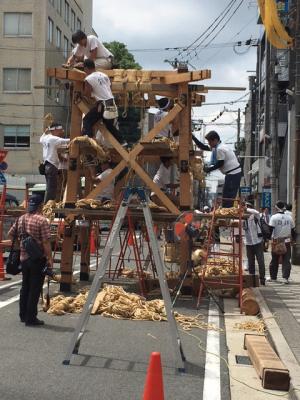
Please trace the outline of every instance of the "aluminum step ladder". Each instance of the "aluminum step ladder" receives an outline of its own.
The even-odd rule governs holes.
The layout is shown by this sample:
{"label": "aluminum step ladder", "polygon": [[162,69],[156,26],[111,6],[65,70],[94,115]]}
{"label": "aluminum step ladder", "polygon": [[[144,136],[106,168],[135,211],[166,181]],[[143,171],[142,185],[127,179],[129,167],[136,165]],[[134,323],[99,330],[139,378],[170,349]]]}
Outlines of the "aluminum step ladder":
{"label": "aluminum step ladder", "polygon": [[180,372],[185,372],[185,358],[175,318],[171,299],[167,282],[165,278],[164,267],[158,243],[154,232],[152,217],[148,203],[149,199],[145,192],[144,188],[134,187],[127,187],[124,191],[123,198],[116,216],[97,271],[93,280],[87,299],[71,340],[63,363],[65,365],[69,365],[73,354],[78,354],[81,340],[83,336],[89,320],[91,311],[100,288],[111,256],[121,228],[132,198],[136,196],[140,199],[150,243],[157,271],[161,291],[165,306],[170,335],[172,340],[175,365]]}

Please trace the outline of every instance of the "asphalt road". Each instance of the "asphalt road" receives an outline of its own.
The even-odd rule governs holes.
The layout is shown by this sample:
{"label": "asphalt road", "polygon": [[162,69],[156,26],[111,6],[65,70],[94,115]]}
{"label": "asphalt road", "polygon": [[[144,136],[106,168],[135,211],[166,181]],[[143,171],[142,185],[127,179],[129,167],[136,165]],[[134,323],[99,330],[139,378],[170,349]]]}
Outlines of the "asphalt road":
{"label": "asphalt road", "polygon": [[[149,357],[152,351],[160,351],[162,357],[165,393],[165,400],[230,399],[228,372],[218,357],[206,354],[205,349],[209,346],[209,351],[223,357],[227,356],[225,334],[211,331],[193,330],[191,333],[199,338],[199,340],[180,331],[184,350],[187,360],[185,373],[178,373],[174,367],[172,343],[168,334],[168,325],[164,322],[149,322],[113,320],[99,316],[92,316],[79,350],[79,355],[73,356],[69,366],[61,365],[77,320],[79,315],[52,316],[41,312],[39,316],[46,324],[42,327],[26,327],[18,320],[18,297],[20,277],[14,277],[14,281],[0,283],[0,316],[1,320],[0,331],[1,338],[0,345],[0,377],[0,400],[54,400],[58,399],[123,400],[141,399]],[[210,321],[224,326],[223,320],[213,302],[204,300],[199,311],[195,311],[195,305],[191,299],[180,299],[176,307],[180,312],[190,314],[202,313],[206,322],[209,314]]]}

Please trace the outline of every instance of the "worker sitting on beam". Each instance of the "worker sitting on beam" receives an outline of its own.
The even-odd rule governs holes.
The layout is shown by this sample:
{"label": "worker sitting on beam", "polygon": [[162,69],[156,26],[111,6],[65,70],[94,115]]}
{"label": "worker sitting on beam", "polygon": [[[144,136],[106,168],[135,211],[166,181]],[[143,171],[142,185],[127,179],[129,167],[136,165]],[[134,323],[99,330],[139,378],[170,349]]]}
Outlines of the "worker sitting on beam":
{"label": "worker sitting on beam", "polygon": [[218,169],[225,175],[222,198],[223,196],[222,207],[228,208],[233,206],[233,200],[229,200],[235,198],[239,190],[241,177],[242,176],[241,167],[233,150],[221,142],[220,137],[217,132],[211,131],[204,137],[207,139],[209,146],[204,144],[193,135],[192,138],[195,144],[202,150],[212,152],[210,164],[203,167],[204,172],[209,173]]}
{"label": "worker sitting on beam", "polygon": [[[153,179],[153,181],[167,196],[177,207],[179,204],[179,198],[171,193],[168,192],[168,189],[175,189],[179,187],[179,184],[171,183],[171,168],[173,161],[172,157],[160,157],[161,164]],[[164,205],[157,195],[153,191],[150,196],[150,197],[153,202],[159,206],[164,206]]]}
{"label": "worker sitting on beam", "polygon": [[122,142],[122,138],[118,128],[118,111],[111,89],[111,83],[109,77],[102,72],[95,70],[95,64],[93,60],[87,59],[84,62],[84,70],[87,76],[84,81],[84,89],[83,94],[87,97],[91,97],[95,99],[96,103],[86,115],[83,119],[82,135],[86,135],[92,138],[94,137],[93,126],[101,119],[106,127],[119,142]]}
{"label": "worker sitting on beam", "polygon": [[112,69],[113,59],[113,55],[99,40],[96,36],[92,35],[87,36],[83,31],[79,30],[72,35],[72,41],[74,45],[76,45],[72,51],[72,54],[69,58],[67,62],[64,66],[69,67],[75,66],[76,67],[83,67],[83,63],[85,59],[92,59],[95,63],[96,67],[107,70]]}

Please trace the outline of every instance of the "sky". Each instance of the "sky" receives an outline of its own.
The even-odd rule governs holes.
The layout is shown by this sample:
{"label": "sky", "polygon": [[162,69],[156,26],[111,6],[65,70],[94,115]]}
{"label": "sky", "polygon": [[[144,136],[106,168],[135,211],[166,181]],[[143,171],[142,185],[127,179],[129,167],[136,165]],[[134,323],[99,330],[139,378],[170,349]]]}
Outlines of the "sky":
{"label": "sky", "polygon": [[[255,0],[198,0],[108,0],[94,0],[94,8],[93,25],[101,41],[119,41],[124,43],[144,69],[164,69],[169,70],[173,68],[163,60],[178,58],[178,51],[168,51],[164,48],[185,47],[193,43],[214,21],[229,3],[233,3],[233,7],[224,19],[210,36],[205,39],[206,34],[199,40],[204,40],[201,47],[207,44],[207,48],[192,50],[188,58],[186,53],[179,56],[186,60],[191,57],[190,63],[197,69],[212,69],[212,78],[203,82],[210,86],[234,86],[245,87],[247,91],[235,92],[212,91],[206,94],[206,103],[219,103],[230,102],[238,99],[248,92],[248,76],[253,74],[256,67],[256,47],[240,47],[235,50],[244,54],[236,54],[231,43],[259,38],[261,33],[261,27],[257,25],[258,12]],[[206,132],[213,129],[218,131],[223,141],[233,147],[237,132],[236,124],[237,112],[226,112],[215,123],[229,123],[233,125],[226,126],[206,124]],[[204,105],[200,108],[193,108],[193,118],[199,118],[208,123],[225,107],[230,110],[236,110],[240,107],[244,112],[247,96],[242,101],[231,105]],[[209,184],[214,186],[220,175],[216,173],[209,175]],[[229,23],[225,24],[226,20],[241,3]],[[224,25],[226,25],[210,45],[208,43]],[[194,46],[200,45],[198,40]]]}

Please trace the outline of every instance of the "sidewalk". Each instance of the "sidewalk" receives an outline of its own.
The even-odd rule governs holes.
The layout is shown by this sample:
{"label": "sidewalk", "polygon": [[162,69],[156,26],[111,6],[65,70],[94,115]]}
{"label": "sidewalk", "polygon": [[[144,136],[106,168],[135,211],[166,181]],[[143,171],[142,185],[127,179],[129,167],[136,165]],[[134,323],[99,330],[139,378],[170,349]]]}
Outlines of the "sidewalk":
{"label": "sidewalk", "polygon": [[[300,328],[300,266],[293,266],[289,284],[284,284],[281,275],[281,265],[278,275],[278,282],[267,282],[265,287],[261,286],[255,290],[260,306],[261,314],[266,323],[269,335],[279,356],[290,371],[291,379],[291,389],[297,389],[290,391],[288,398],[300,400],[300,342],[299,338]],[[269,277],[269,264],[271,257],[271,253],[265,253],[266,271],[266,276]]]}
{"label": "sidewalk", "polygon": [[[275,319],[299,364],[300,364],[300,342],[299,338],[300,328],[300,266],[292,266],[290,281],[288,285],[284,284],[281,275],[281,265],[280,267],[278,277],[278,282],[267,282],[265,287],[260,287],[260,292],[264,299],[272,314],[275,314]],[[269,264],[271,257],[270,251],[269,253],[265,253],[266,271],[266,275],[269,276]]]}

